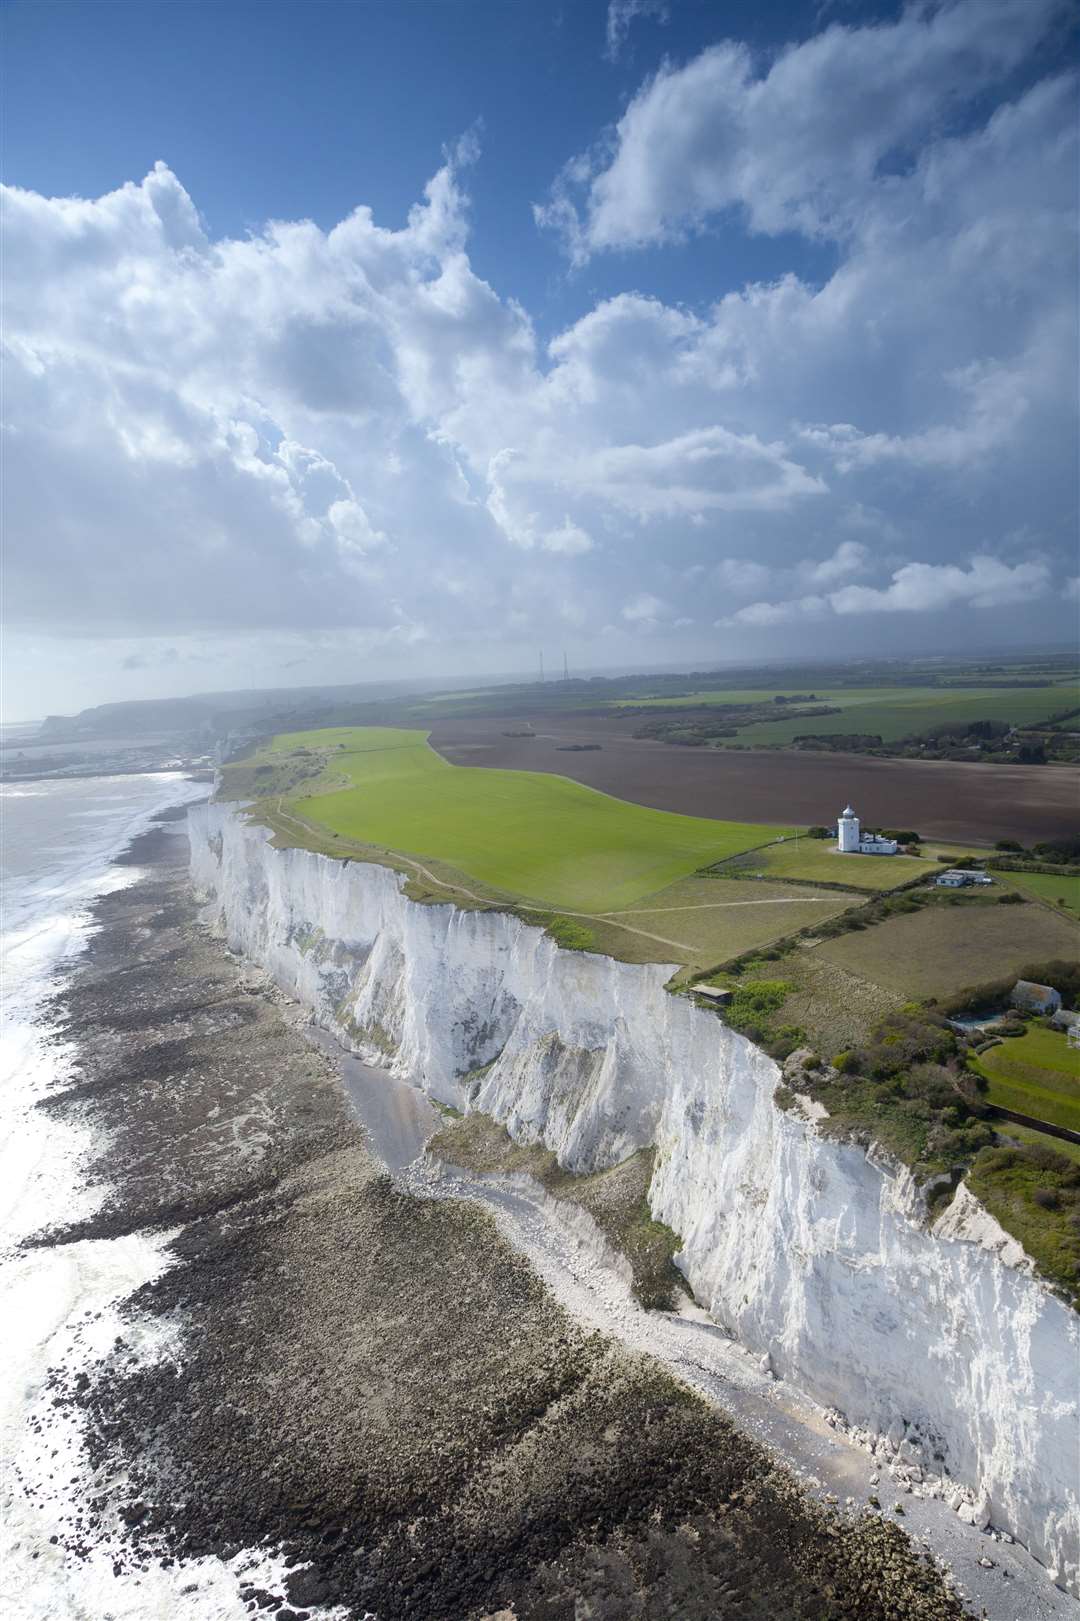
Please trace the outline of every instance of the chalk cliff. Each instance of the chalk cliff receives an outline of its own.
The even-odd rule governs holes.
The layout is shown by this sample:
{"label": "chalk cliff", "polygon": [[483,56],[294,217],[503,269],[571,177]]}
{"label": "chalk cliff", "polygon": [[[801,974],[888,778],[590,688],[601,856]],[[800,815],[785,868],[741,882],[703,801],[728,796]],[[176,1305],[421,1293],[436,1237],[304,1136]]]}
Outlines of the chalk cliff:
{"label": "chalk cliff", "polygon": [[222,804],[190,811],[192,873],[233,947],[257,962],[359,1056],[417,1081],[437,1100],[490,1113],[519,1141],[547,1145],[570,1170],[597,1170],[653,1142],[658,1149],[650,1196],[653,1214],[682,1236],[679,1263],[700,1303],[749,1347],[769,1356],[773,1371],[872,1435],[919,1480],[939,1476],[964,1513],[988,1519],[1023,1542],[1061,1584],[1078,1591],[1080,1320],[1035,1277],[1026,1258],[964,1187],[931,1231],[911,1176],[882,1157],[822,1137],[807,1114],[774,1105],[778,1066],[712,1014],[663,989],[672,970],[562,950],[539,930],[509,916],[410,903],[391,869],[270,847],[265,833]]}

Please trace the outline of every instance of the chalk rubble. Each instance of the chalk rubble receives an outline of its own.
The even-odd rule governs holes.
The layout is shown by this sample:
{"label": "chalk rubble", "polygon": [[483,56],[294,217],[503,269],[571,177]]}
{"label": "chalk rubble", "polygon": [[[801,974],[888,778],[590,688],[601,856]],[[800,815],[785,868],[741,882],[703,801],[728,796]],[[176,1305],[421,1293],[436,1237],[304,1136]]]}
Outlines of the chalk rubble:
{"label": "chalk rubble", "polygon": [[1079,1594],[1080,1319],[1035,1276],[1030,1261],[963,1185],[931,1230],[922,1195],[908,1172],[881,1153],[821,1136],[815,1111],[774,1106],[780,1070],[768,1056],[709,1012],[663,989],[673,969],[559,949],[543,932],[507,915],[409,902],[400,876],[386,868],[270,846],[266,832],[225,804],[191,809],[192,876],[232,947],[251,959],[361,1058],[420,1084],[438,1101],[493,1115],[518,1142],[546,1145],[569,1170],[606,1168],[649,1143],[658,1147],[650,1205],[681,1237],[679,1264],[700,1303],[766,1365],[828,1409],[898,1481],[923,1494],[945,1495],[965,1520],[1007,1531],[1044,1563],[1057,1583]]}

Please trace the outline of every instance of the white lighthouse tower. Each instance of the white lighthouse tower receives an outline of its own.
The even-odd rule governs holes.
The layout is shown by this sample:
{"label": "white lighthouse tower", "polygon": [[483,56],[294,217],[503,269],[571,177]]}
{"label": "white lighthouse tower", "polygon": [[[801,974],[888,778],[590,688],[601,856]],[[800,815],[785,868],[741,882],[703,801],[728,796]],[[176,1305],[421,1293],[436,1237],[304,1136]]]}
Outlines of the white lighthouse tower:
{"label": "white lighthouse tower", "polygon": [[842,853],[860,853],[860,824],[859,819],[849,805],[844,810],[838,820],[838,850]]}

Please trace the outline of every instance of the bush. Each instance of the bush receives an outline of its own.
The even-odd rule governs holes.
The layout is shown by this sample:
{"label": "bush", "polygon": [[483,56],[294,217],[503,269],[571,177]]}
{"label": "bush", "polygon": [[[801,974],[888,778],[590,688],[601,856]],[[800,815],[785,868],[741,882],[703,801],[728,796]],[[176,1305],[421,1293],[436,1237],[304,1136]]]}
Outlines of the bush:
{"label": "bush", "polygon": [[574,920],[559,915],[549,919],[546,925],[547,932],[562,948],[583,951],[591,950],[596,940],[592,931]]}
{"label": "bush", "polygon": [[1060,1208],[1061,1200],[1057,1190],[1050,1188],[1038,1187],[1033,1191],[1032,1196],[1033,1201],[1036,1205],[1045,1210],[1056,1210]]}
{"label": "bush", "polygon": [[1017,892],[1013,891],[1001,894],[996,898],[999,905],[1019,905],[1024,904],[1024,897]]}
{"label": "bush", "polygon": [[1014,853],[1023,853],[1023,847],[1018,841],[1010,839],[1004,839],[996,842],[994,848],[999,851]]}

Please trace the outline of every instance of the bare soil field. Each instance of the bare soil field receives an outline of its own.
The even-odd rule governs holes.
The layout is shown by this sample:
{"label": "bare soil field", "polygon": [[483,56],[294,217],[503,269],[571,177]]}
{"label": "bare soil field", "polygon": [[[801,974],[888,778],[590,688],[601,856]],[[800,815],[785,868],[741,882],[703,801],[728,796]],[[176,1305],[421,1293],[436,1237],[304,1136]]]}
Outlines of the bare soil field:
{"label": "bare soil field", "polygon": [[[988,845],[1005,836],[1032,843],[1075,831],[1080,818],[1080,770],[1071,767],[1005,766],[877,759],[855,755],[817,755],[778,751],[708,750],[633,738],[637,717],[557,713],[530,717],[536,736],[505,735],[527,725],[504,715],[441,722],[431,731],[430,744],[453,764],[554,772],[629,801],[673,812],[745,822],[783,820],[808,825],[831,822],[849,801],[869,825],[913,827],[926,837]],[[577,752],[572,746],[590,743],[601,747]]]}
{"label": "bare soil field", "polygon": [[815,950],[815,955],[902,998],[948,995],[967,987],[1007,977],[1030,964],[1058,959],[1073,960],[1080,951],[1080,931],[1072,922],[1031,901],[1021,906],[937,907],[890,918],[874,927],[828,940]]}

